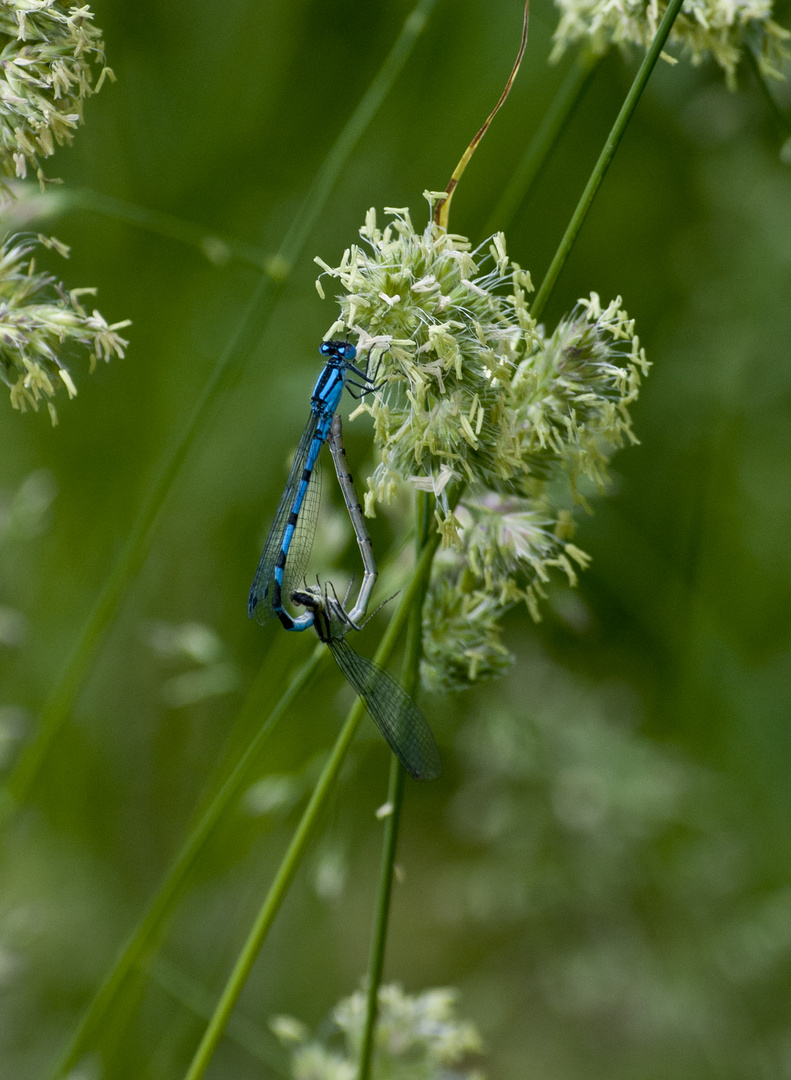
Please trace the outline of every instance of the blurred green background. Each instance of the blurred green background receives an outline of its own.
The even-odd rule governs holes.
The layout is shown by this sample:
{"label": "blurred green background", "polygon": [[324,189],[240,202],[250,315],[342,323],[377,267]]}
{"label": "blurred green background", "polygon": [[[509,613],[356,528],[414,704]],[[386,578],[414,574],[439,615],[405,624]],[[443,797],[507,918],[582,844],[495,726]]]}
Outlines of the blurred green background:
{"label": "blurred green background", "polygon": [[[615,458],[612,490],[581,523],[577,541],[594,559],[575,594],[556,587],[537,628],[522,609],[510,615],[506,640],[518,659],[507,678],[452,700],[422,698],[446,764],[439,783],[409,786],[386,972],[411,992],[451,984],[488,1043],[483,1068],[492,1078],[791,1078],[791,730],[788,702],[791,679],[791,183],[778,155],[783,139],[749,69],[732,95],[713,65],[656,70],[545,315],[550,326],[582,295],[622,296],[654,366],[634,413],[640,444]],[[246,621],[245,599],[319,365],[317,345],[336,313],[314,290],[314,253],[335,265],[371,206],[407,206],[424,222],[423,189],[440,189],[504,83],[519,41],[520,3],[439,0],[406,66],[345,167],[291,277],[202,435],[162,516],[153,548],[29,803],[7,830],[0,873],[0,1077],[19,1080],[47,1075],[90,997],[163,876],[198,809],[314,644]],[[74,365],[79,398],[60,402],[60,424],[0,408],[0,752],[6,772],[30,733],[158,469],[238,323],[261,273],[243,257],[211,262],[199,249],[99,211],[88,198],[40,226],[72,246],[70,262],[44,261],[71,286],[98,285],[98,306],[109,321],[132,318],[128,356],[89,375]],[[118,82],[87,103],[85,126],[48,167],[72,191],[87,189],[180,219],[270,256],[279,246],[327,153],[398,36],[411,4],[326,0],[173,4],[158,0],[94,4]],[[180,1077],[276,866],[351,694],[329,670],[281,723],[256,782],[218,837],[171,924],[157,961],[124,999],[124,1016],[104,1029],[81,1076]],[[265,1025],[271,1014],[290,1012],[314,1027],[366,970],[389,754],[367,719],[321,832],[298,875],[236,1012],[241,1024],[222,1044],[208,1076],[281,1076],[285,1059]],[[542,178],[508,230],[508,251],[540,282],[637,66],[613,55],[602,64]],[[450,225],[476,241],[569,64],[546,65],[555,18],[550,0],[535,0],[523,72],[458,189]],[[315,568],[351,571],[357,559],[331,483],[314,557]],[[240,703],[267,658],[272,697],[240,723]],[[347,428],[349,455],[361,477],[372,460],[365,418]],[[374,546],[383,554],[401,533],[397,514],[375,521]],[[373,649],[378,621],[359,648]]]}

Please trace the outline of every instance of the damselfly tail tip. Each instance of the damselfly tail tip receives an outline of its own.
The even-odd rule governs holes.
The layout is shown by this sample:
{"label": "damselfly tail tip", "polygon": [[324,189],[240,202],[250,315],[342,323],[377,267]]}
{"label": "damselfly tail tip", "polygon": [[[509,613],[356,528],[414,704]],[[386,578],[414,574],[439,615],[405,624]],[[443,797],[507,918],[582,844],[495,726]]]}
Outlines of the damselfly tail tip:
{"label": "damselfly tail tip", "polygon": [[255,619],[260,623],[267,621],[266,608],[259,609],[259,603],[262,598],[253,587],[248,597],[247,612],[248,619]]}
{"label": "damselfly tail tip", "polygon": [[442,766],[438,756],[437,759],[423,765],[412,774],[415,779],[421,781],[430,781],[438,779],[442,773]]}

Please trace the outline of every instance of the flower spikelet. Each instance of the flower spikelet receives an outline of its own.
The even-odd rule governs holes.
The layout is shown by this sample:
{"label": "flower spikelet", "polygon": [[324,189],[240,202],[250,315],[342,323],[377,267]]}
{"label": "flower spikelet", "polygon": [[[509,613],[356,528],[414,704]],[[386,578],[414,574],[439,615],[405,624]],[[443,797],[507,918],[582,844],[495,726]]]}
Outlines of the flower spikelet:
{"label": "flower spikelet", "polygon": [[[780,68],[789,55],[789,32],[772,20],[772,0],[686,0],[671,30],[669,42],[678,43],[697,65],[709,56],[724,70],[729,87],[735,87],[735,74],[743,49],[749,47],[754,51],[765,74],[781,78]],[[629,46],[648,47],[667,8],[666,2],[646,0],[554,0],[560,11],[560,20],[554,35],[555,44],[551,59],[557,60],[573,42],[587,41],[594,54],[601,55],[613,44],[625,49]]]}
{"label": "flower spikelet", "polygon": [[448,549],[438,555],[431,582],[429,602],[425,604],[423,615],[423,658],[421,664],[422,683],[431,691],[456,690],[489,680],[504,672],[514,659],[502,642],[499,622],[504,609],[498,598],[478,586],[476,579],[468,570],[463,557],[456,549]]}
{"label": "flower spikelet", "polygon": [[620,296],[603,309],[595,292],[588,300],[580,300],[573,312],[562,320],[551,336],[543,340],[519,366],[511,383],[515,403],[518,456],[529,479],[520,486],[525,495],[543,490],[543,481],[562,472],[575,490],[581,477],[587,477],[601,489],[606,481],[606,464],[613,451],[626,441],[635,442],[628,409],[638,396],[641,376],[647,374],[648,364],[629,317],[621,308]]}
{"label": "flower spikelet", "polygon": [[[41,400],[53,398],[58,387],[65,387],[70,398],[78,393],[66,363],[71,356],[87,352],[91,371],[99,358],[107,361],[113,356],[123,357],[127,341],[118,334],[130,321],[108,324],[98,311],[87,312],[80,303],[80,296],[93,293],[92,288],[68,291],[53,275],[37,271],[32,254],[38,242],[67,256],[68,250],[58,242],[44,238],[17,238],[0,248],[0,378],[9,387],[12,406],[24,412],[29,407],[37,410]],[[56,422],[55,406],[49,403],[52,420]]]}
{"label": "flower spikelet", "polygon": [[424,658],[422,668],[423,681],[430,689],[459,690],[498,676],[511,664],[512,657],[501,641],[499,623],[506,610],[523,601],[535,623],[541,620],[540,607],[553,574],[559,574],[571,588],[577,585],[577,572],[589,566],[590,558],[571,542],[575,522],[568,511],[553,509],[549,500],[509,498],[490,492],[476,498],[466,497],[456,510],[459,543],[441,553],[435,561],[423,615]]}
{"label": "flower spikelet", "polygon": [[[56,146],[71,142],[76,128],[82,123],[84,98],[99,90],[105,78],[114,78],[106,65],[101,31],[93,25],[93,14],[88,5],[79,6],[58,0],[3,0],[0,5],[0,59],[2,66],[0,77],[0,168],[5,175],[25,178],[28,167],[34,168],[42,185],[45,179],[39,161],[52,155]],[[94,67],[99,73],[94,82]]]}

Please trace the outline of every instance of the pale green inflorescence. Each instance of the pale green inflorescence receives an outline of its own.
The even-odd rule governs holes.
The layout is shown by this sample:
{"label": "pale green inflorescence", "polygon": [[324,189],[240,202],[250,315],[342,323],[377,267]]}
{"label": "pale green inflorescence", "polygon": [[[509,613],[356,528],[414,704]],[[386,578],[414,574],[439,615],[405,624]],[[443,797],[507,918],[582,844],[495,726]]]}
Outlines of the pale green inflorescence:
{"label": "pale green inflorescence", "polygon": [[[734,87],[736,70],[744,48],[752,49],[764,74],[782,79],[780,69],[791,54],[788,31],[772,20],[772,0],[685,0],[671,30],[669,41],[680,45],[696,65],[709,56],[724,70],[729,86]],[[623,48],[631,46],[648,47],[667,8],[667,3],[654,0],[554,0],[561,14],[554,36],[553,60],[557,60],[574,43],[585,42],[595,55],[602,55],[613,45]]]}
{"label": "pale green inflorescence", "polygon": [[[5,244],[0,251],[0,378],[9,387],[12,406],[24,412],[29,406],[37,410],[41,401],[53,398],[58,388],[65,388],[70,399],[78,393],[66,362],[72,355],[87,354],[90,371],[94,369],[97,359],[108,361],[114,356],[123,357],[127,342],[118,332],[129,324],[128,320],[109,325],[97,310],[88,313],[80,303],[80,297],[96,292],[90,288],[68,290],[52,275],[37,271],[31,254],[38,242],[67,256],[69,250],[57,241],[40,236],[36,238],[18,238]],[[54,403],[47,401],[53,424],[57,421]]]}
{"label": "pale green inflorescence", "polygon": [[[359,335],[359,351],[371,350],[383,391],[366,398],[359,408],[371,414],[380,461],[368,483],[365,511],[372,516],[377,502],[388,502],[403,481],[434,494],[445,547],[435,562],[424,619],[424,679],[435,687],[461,687],[493,676],[511,660],[500,640],[498,620],[513,603],[524,601],[535,620],[553,570],[573,585],[589,558],[573,544],[573,506],[584,502],[584,488],[603,489],[610,454],[626,440],[634,441],[628,411],[648,366],[632,324],[617,300],[603,308],[597,296],[582,300],[549,336],[531,317],[526,296],[532,289],[529,275],[507,257],[504,237],[499,233],[473,251],[469,241],[432,224],[416,232],[406,210],[389,210],[392,221],[381,231],[371,210],[360,233],[367,246],[347,249],[337,269],[316,261],[343,286],[341,316],[328,333],[351,329]],[[465,489],[461,502],[453,508],[447,493]]]}
{"label": "pale green inflorescence", "polygon": [[[51,156],[56,146],[70,142],[82,119],[83,99],[99,90],[105,78],[114,76],[106,66],[101,31],[93,25],[90,6],[65,3],[60,0],[0,0],[0,171],[8,176],[26,177],[28,167],[34,168],[42,185],[45,180],[39,160]],[[94,67],[99,71],[94,83]]]}
{"label": "pale green inflorescence", "polygon": [[[406,995],[398,985],[380,986],[372,1077],[386,1077],[390,1080],[410,1080],[417,1077],[429,1080],[483,1080],[483,1073],[465,1064],[470,1056],[479,1054],[482,1049],[482,1039],[473,1023],[458,1019],[456,1013],[457,993],[450,989],[433,989],[416,996]],[[367,994],[359,991],[338,1004],[332,1013],[333,1027],[329,1038],[313,1039],[305,1025],[291,1017],[274,1017],[270,1025],[280,1041],[291,1049],[290,1075],[295,1080],[355,1080],[359,1069],[359,1058],[367,1010]]]}

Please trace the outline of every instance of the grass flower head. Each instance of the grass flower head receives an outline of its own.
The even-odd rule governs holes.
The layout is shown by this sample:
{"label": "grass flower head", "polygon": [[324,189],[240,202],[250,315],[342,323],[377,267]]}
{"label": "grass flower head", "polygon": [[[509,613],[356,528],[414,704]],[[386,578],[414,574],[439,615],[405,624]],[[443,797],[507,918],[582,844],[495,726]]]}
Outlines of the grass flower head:
{"label": "grass flower head", "polygon": [[[619,297],[605,307],[595,294],[579,303],[549,335],[529,313],[530,276],[508,257],[503,234],[496,234],[477,248],[430,221],[421,232],[413,227],[408,210],[388,210],[391,221],[381,230],[371,209],[360,232],[365,245],[348,248],[337,268],[318,260],[325,274],[341,282],[341,315],[328,334],[349,329],[359,334],[359,353],[371,351],[381,393],[367,397],[358,409],[372,415],[379,462],[367,485],[366,512],[370,515],[405,482],[434,494],[446,550],[435,565],[424,620],[424,676],[433,685],[458,687],[493,676],[509,662],[499,638],[498,619],[509,606],[523,600],[534,619],[553,571],[573,586],[589,558],[572,543],[574,506],[585,502],[585,488],[604,488],[609,457],[625,440],[634,442],[629,411],[649,366]],[[455,508],[447,498],[452,485],[465,491]]]}
{"label": "grass flower head", "polygon": [[[58,388],[65,388],[70,399],[77,395],[77,389],[66,363],[74,356],[87,353],[90,371],[94,369],[97,359],[110,360],[112,356],[123,357],[127,342],[118,332],[129,324],[128,320],[109,325],[97,309],[89,313],[80,302],[81,297],[96,292],[90,288],[68,290],[53,275],[37,271],[32,253],[38,243],[68,256],[68,249],[57,241],[40,236],[36,238],[15,238],[0,248],[0,378],[9,387],[11,406],[23,412],[30,406],[37,411],[40,401],[54,398]],[[57,421],[54,404],[49,400],[48,405],[53,424]]]}

